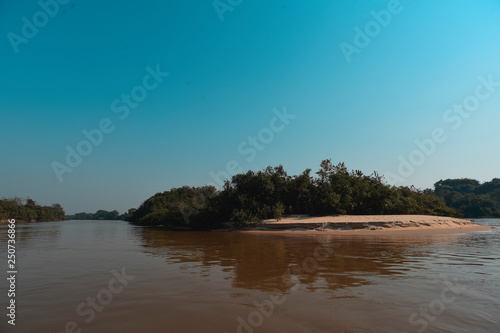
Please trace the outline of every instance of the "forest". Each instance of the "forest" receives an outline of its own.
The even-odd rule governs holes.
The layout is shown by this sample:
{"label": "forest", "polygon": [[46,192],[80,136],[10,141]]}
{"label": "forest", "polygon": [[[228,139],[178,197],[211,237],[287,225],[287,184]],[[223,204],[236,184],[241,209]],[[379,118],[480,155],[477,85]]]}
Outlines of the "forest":
{"label": "forest", "polygon": [[82,212],[71,215],[68,215],[68,219],[73,220],[123,220],[127,218],[127,214],[119,214],[118,210],[109,211],[103,210],[99,210],[95,213],[88,213]]}
{"label": "forest", "polygon": [[54,204],[51,206],[42,206],[38,204],[30,198],[24,199],[15,197],[13,198],[4,198],[0,199],[0,220],[15,219],[16,221],[35,222],[60,221],[66,220],[66,215],[60,204]]}
{"label": "forest", "polygon": [[463,179],[453,179],[441,180],[434,185],[434,193],[438,196],[444,199],[447,205],[455,209],[468,218],[479,218],[483,217],[500,218],[500,179],[496,178],[488,182],[480,183],[478,180],[465,178]]}
{"label": "forest", "polygon": [[219,191],[213,186],[175,188],[155,195],[148,199],[136,210],[131,213],[127,220],[134,224],[151,226],[160,225],[170,228],[184,228],[207,229],[220,227],[222,222],[234,222],[235,226],[244,226],[258,223],[264,219],[280,219],[283,215],[294,214],[306,214],[314,216],[347,214],[356,215],[369,214],[373,215],[394,214],[419,214],[445,216],[460,216],[459,212],[447,206],[444,199],[435,195],[431,190],[422,191],[412,187],[397,187],[386,184],[377,172],[367,176],[358,170],[348,170],[344,163],[334,164],[329,160],[323,160],[314,176],[308,168],[299,175],[289,176],[281,165],[276,167],[268,167],[262,171],[237,174],[225,182],[223,189]]}

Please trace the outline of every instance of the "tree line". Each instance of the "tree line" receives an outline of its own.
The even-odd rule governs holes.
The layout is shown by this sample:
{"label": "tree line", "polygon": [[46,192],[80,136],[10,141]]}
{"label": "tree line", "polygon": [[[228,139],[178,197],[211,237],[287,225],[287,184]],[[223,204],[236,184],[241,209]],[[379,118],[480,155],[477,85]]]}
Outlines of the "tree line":
{"label": "tree line", "polygon": [[103,210],[99,210],[95,213],[90,213],[82,212],[71,215],[68,215],[68,219],[75,220],[123,220],[127,217],[128,213],[122,214],[120,214],[117,210],[109,211]]}
{"label": "tree line", "polygon": [[42,206],[38,204],[33,200],[29,198],[24,199],[17,197],[12,198],[4,198],[0,199],[0,221],[5,221],[9,219],[14,219],[20,222],[41,222],[70,220],[124,220],[128,218],[131,213],[135,211],[135,208],[124,214],[121,214],[116,210],[111,211],[99,210],[95,213],[88,213],[82,212],[71,215],[67,215],[61,205],[56,203],[50,206]]}
{"label": "tree line", "polygon": [[344,163],[332,164],[331,160],[323,160],[319,169],[313,176],[310,168],[298,175],[289,176],[282,166],[268,167],[262,171],[237,174],[225,182],[222,191],[212,186],[194,187],[185,186],[156,194],[145,201],[138,209],[133,208],[123,215],[116,211],[99,210],[93,214],[83,212],[67,216],[60,204],[41,206],[30,198],[24,199],[16,197],[0,199],[0,220],[15,219],[19,221],[35,222],[72,220],[125,220],[137,225],[162,226],[173,228],[181,228],[208,229],[220,227],[223,222],[234,222],[235,226],[243,226],[257,223],[265,219],[280,219],[283,215],[296,214],[303,214],[315,216],[348,214],[357,215],[416,214],[447,216],[464,216],[470,218],[492,217],[500,219],[500,179],[496,178],[491,181],[482,183],[474,179],[453,179],[441,180],[434,185],[434,190],[427,189],[422,191],[413,187],[387,185],[376,171],[369,176],[358,170],[348,170]]}
{"label": "tree line", "polygon": [[262,171],[237,174],[225,182],[223,189],[218,191],[212,186],[175,188],[155,195],[145,201],[137,210],[132,212],[127,220],[136,225],[161,225],[173,228],[183,227],[198,228],[209,228],[220,227],[222,222],[234,222],[237,227],[255,223],[265,219],[278,219],[287,214],[308,214],[314,216],[348,214],[356,215],[409,214],[418,214],[448,216],[459,216],[456,210],[447,206],[444,199],[437,196],[430,190],[422,191],[412,187],[397,187],[386,184],[377,172],[367,176],[358,170],[348,170],[344,163],[334,164],[329,160],[323,160],[314,176],[309,168],[299,175],[289,176],[282,166],[268,167]]}
{"label": "tree line", "polygon": [[66,215],[62,207],[57,203],[50,206],[42,206],[38,204],[33,200],[29,198],[25,199],[16,197],[12,198],[4,198],[0,199],[0,220],[14,219],[19,221],[34,222],[61,221],[66,220]]}
{"label": "tree line", "polygon": [[438,196],[444,199],[447,205],[457,210],[467,217],[472,218],[491,217],[496,218],[500,218],[500,179],[496,178],[488,182],[482,183],[474,179],[462,178],[464,179],[453,179],[441,180],[434,185],[434,193]]}

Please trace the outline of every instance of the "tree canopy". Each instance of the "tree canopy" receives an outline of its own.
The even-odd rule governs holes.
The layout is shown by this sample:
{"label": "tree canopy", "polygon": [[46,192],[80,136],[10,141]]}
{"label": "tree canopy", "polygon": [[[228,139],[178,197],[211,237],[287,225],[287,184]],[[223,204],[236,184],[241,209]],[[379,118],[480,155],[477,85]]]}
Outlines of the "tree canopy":
{"label": "tree canopy", "polygon": [[383,183],[383,177],[375,172],[369,176],[358,170],[349,171],[344,163],[332,164],[331,160],[324,160],[315,176],[311,175],[311,169],[307,169],[299,175],[289,176],[282,166],[270,167],[258,172],[249,171],[245,173],[235,175],[225,183],[223,189],[218,191],[212,186],[198,187],[186,187],[176,188],[157,194],[145,201],[129,219],[132,223],[140,225],[161,225],[169,227],[182,227],[187,225],[194,228],[212,228],[229,221],[242,225],[270,218],[279,219],[285,214],[331,215],[348,214],[356,215],[367,214],[379,215],[384,214],[419,214],[449,216],[458,216],[457,212],[446,205],[444,200],[430,191],[421,191],[413,187],[396,187]]}
{"label": "tree canopy", "polygon": [[73,215],[68,215],[68,218],[74,220],[124,220],[127,216],[127,214],[119,214],[118,210],[109,211],[103,210],[99,210],[95,213],[89,213],[83,212],[77,213]]}
{"label": "tree canopy", "polygon": [[60,221],[67,219],[65,213],[60,204],[54,204],[51,206],[43,206],[39,205],[33,200],[29,198],[25,199],[15,197],[13,198],[4,198],[0,199],[0,220],[11,219],[15,219],[20,221],[33,222]]}
{"label": "tree canopy", "polygon": [[461,179],[453,179],[441,180],[434,185],[434,193],[445,200],[447,205],[459,211],[465,216],[470,218],[491,217],[500,217],[500,179],[496,178],[490,181],[481,184],[478,180],[472,179],[465,178]]}

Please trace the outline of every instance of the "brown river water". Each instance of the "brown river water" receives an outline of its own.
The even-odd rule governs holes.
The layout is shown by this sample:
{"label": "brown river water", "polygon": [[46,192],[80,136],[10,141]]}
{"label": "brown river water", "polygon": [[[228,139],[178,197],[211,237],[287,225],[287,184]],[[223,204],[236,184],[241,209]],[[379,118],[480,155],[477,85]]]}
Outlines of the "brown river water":
{"label": "brown river water", "polygon": [[[132,226],[125,222],[107,221],[79,221],[18,224],[16,230],[16,261],[18,273],[16,283],[16,326],[7,324],[8,286],[5,276],[0,283],[1,332],[43,333],[186,332],[252,333],[256,332],[462,332],[467,333],[500,332],[500,220],[479,220],[492,226],[490,231],[451,235],[407,236],[338,236],[323,232],[312,235],[300,235],[276,233],[212,232],[173,232]],[[7,278],[7,226],[0,226],[0,256],[4,262],[4,274]]]}

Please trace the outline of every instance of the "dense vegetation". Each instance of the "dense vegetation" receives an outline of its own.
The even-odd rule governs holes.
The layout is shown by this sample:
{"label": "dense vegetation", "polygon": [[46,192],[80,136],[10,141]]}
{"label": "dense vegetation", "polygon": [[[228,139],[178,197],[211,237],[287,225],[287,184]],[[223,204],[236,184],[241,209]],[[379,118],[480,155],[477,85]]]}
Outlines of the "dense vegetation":
{"label": "dense vegetation", "polygon": [[13,219],[20,221],[33,222],[60,221],[67,219],[65,213],[60,204],[54,204],[51,206],[41,206],[31,199],[23,199],[16,197],[14,198],[4,198],[0,199],[0,220]]}
{"label": "dense vegetation", "polygon": [[434,192],[437,196],[442,197],[446,201],[447,205],[459,211],[465,216],[470,218],[491,217],[500,217],[500,179],[496,178],[491,181],[482,184],[478,181],[473,179],[452,179],[442,180],[436,183]]}
{"label": "dense vegetation", "polygon": [[68,218],[74,220],[123,220],[128,217],[126,216],[129,214],[121,214],[121,216],[117,210],[109,211],[103,210],[99,210],[95,213],[84,213],[86,212],[77,213],[73,215],[68,215]]}
{"label": "dense vegetation", "polygon": [[307,169],[301,175],[289,176],[282,166],[268,167],[262,171],[235,175],[225,183],[221,192],[210,186],[196,188],[187,186],[173,189],[162,193],[158,193],[144,202],[129,218],[132,223],[140,225],[163,225],[169,227],[180,227],[211,228],[220,226],[221,222],[233,221],[239,226],[270,218],[279,219],[285,214],[335,215],[340,214],[420,214],[457,216],[457,211],[446,206],[444,199],[436,197],[431,191],[421,191],[411,187],[396,187],[385,184],[382,179],[376,172],[368,176],[357,170],[349,172],[343,162],[333,166],[331,160],[324,160],[315,176],[311,176],[311,170]]}

